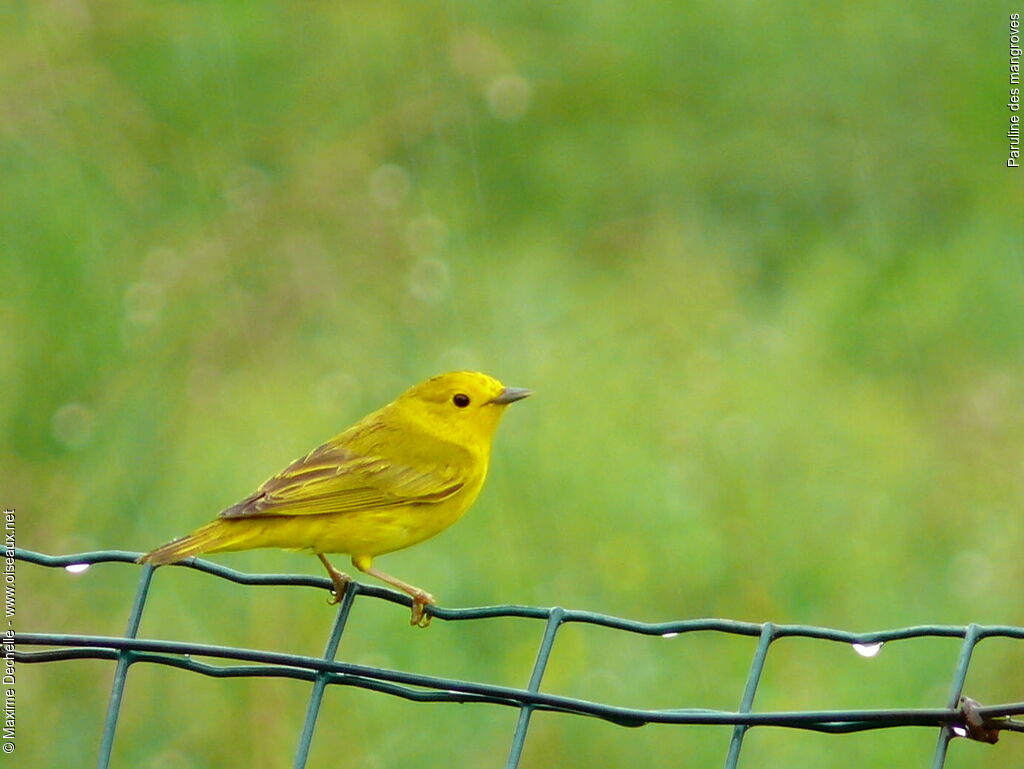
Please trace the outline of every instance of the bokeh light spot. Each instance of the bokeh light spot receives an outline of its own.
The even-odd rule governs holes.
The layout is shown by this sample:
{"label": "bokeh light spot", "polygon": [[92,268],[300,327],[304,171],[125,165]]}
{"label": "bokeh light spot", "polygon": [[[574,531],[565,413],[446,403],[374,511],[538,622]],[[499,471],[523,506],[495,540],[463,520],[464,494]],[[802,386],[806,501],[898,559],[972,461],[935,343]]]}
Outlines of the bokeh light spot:
{"label": "bokeh light spot", "polygon": [[369,182],[371,196],[378,205],[384,208],[396,208],[401,205],[408,195],[412,187],[412,183],[407,171],[398,165],[386,164],[379,167],[371,174]]}
{"label": "bokeh light spot", "polygon": [[438,259],[421,259],[415,263],[409,271],[408,284],[410,294],[418,300],[426,302],[438,302],[445,298],[448,292],[450,281],[449,269],[446,263]]}
{"label": "bokeh light spot", "polygon": [[532,89],[528,81],[523,77],[516,75],[507,75],[496,79],[489,86],[487,90],[487,100],[492,113],[501,120],[512,122],[521,118],[527,110],[531,101]]}
{"label": "bokeh light spot", "polygon": [[51,421],[51,428],[54,438],[61,444],[69,448],[77,448],[86,444],[92,436],[94,428],[95,419],[94,412],[89,407],[79,403],[67,403],[56,410]]}
{"label": "bokeh light spot", "polygon": [[159,320],[164,304],[164,294],[160,285],[149,282],[134,283],[126,289],[123,299],[126,320],[132,325],[145,326],[153,325]]}

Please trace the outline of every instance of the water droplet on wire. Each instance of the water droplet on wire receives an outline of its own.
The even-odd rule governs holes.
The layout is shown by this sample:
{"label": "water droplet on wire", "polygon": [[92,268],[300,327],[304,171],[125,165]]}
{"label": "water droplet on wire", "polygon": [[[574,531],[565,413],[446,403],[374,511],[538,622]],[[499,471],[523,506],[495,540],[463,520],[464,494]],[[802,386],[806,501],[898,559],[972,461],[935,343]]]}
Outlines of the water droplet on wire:
{"label": "water droplet on wire", "polygon": [[867,658],[871,658],[877,655],[883,645],[880,641],[876,643],[868,644],[853,643],[852,645],[854,650],[861,656]]}
{"label": "water droplet on wire", "polygon": [[667,632],[663,634],[662,633],[661,637],[666,638],[674,638],[680,635],[680,633],[678,632]]}
{"label": "water droplet on wire", "polygon": [[90,568],[90,564],[86,563],[79,563],[75,564],[70,564],[65,566],[65,570],[73,574],[79,574],[84,572]]}

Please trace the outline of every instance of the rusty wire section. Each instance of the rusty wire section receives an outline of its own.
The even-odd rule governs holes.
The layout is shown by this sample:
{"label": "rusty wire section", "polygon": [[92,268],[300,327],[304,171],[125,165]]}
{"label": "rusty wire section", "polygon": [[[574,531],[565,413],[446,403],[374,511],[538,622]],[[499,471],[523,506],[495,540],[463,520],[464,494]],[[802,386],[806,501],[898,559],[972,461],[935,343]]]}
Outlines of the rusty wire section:
{"label": "rusty wire section", "polygon": [[[444,621],[470,621],[501,616],[544,621],[542,636],[526,689],[515,688],[340,662],[335,657],[353,602],[363,596],[411,605],[407,595],[353,581],[340,604],[322,656],[313,657],[233,647],[137,638],[137,632],[150,590],[153,567],[143,566],[124,637],[22,632],[15,633],[16,663],[37,663],[79,659],[109,659],[117,662],[97,763],[98,769],[108,768],[124,689],[131,664],[142,663],[161,664],[213,677],[282,677],[311,681],[311,695],[292,766],[305,768],[325,688],[330,685],[354,686],[420,702],[485,703],[517,708],[520,712],[505,766],[518,768],[533,711],[545,710],[603,719],[630,728],[651,723],[733,725],[725,768],[737,767],[746,731],[759,725],[839,733],[912,726],[936,728],[937,740],[931,767],[943,767],[950,738],[958,736],[994,744],[1002,731],[1024,731],[1024,723],[1011,718],[1024,713],[1024,701],[985,706],[963,695],[962,690],[975,646],[983,639],[995,637],[1024,639],[1023,627],[926,625],[865,633],[855,633],[816,626],[763,624],[711,619],[647,623],[591,612],[513,605],[457,609],[431,607],[431,614]],[[586,623],[649,636],[672,636],[684,633],[712,632],[746,636],[757,641],[745,688],[735,712],[693,708],[639,709],[545,693],[539,689],[560,626],[571,623]],[[948,699],[942,708],[766,712],[752,711],[757,687],[773,642],[795,636],[852,645],[860,653],[869,655],[883,643],[933,637],[962,639],[961,652],[952,669]],[[180,565],[241,584],[333,588],[328,578],[279,574],[248,574],[192,557]],[[133,562],[141,553],[112,550],[53,556],[18,548],[14,550],[15,559],[45,567],[79,570],[94,563]],[[195,657],[214,658],[224,664],[201,662]],[[24,646],[44,646],[46,650],[26,651]]]}

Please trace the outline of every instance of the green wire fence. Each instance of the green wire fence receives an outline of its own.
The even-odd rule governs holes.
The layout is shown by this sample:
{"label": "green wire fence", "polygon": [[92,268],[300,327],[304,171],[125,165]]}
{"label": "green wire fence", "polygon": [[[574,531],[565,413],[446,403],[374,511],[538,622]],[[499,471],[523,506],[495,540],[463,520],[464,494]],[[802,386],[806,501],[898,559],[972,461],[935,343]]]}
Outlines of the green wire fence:
{"label": "green wire fence", "polygon": [[[166,665],[214,677],[283,677],[313,682],[306,716],[292,765],[297,769],[305,768],[324,692],[328,685],[356,686],[419,702],[491,703],[520,709],[506,765],[511,769],[518,767],[533,711],[553,711],[597,718],[632,728],[651,723],[733,725],[725,768],[737,767],[745,733],[754,726],[771,726],[839,733],[908,726],[934,727],[938,733],[931,767],[943,767],[950,739],[956,735],[994,744],[1002,730],[1024,732],[1024,723],[1011,718],[1024,713],[1024,702],[983,706],[961,693],[974,650],[982,639],[995,637],[1024,639],[1023,627],[926,625],[866,633],[855,633],[815,626],[762,624],[715,619],[647,623],[591,612],[514,605],[459,609],[431,608],[431,615],[448,622],[500,617],[518,617],[546,622],[529,683],[522,689],[339,662],[334,658],[354,600],[364,595],[410,606],[410,598],[390,590],[354,582],[348,585],[321,658],[232,647],[136,638],[149,591],[154,567],[143,566],[124,637],[16,632],[15,645],[56,647],[40,651],[15,650],[16,663],[37,663],[78,659],[109,659],[117,662],[97,764],[98,769],[108,768],[129,667],[140,662]],[[758,638],[743,696],[735,712],[701,709],[640,709],[623,707],[541,692],[541,683],[559,628],[567,623],[587,623],[643,635],[666,636],[685,633],[714,632]],[[755,695],[772,642],[789,637],[802,637],[870,647],[881,643],[928,637],[961,638],[963,642],[952,676],[946,707],[929,709],[884,709],[783,712],[752,712]],[[239,584],[332,588],[330,579],[302,575],[248,574],[195,558],[180,564]],[[114,562],[133,562],[141,553],[110,550],[56,556],[15,548],[15,559],[52,568]],[[197,661],[196,656],[245,663],[218,665]]]}

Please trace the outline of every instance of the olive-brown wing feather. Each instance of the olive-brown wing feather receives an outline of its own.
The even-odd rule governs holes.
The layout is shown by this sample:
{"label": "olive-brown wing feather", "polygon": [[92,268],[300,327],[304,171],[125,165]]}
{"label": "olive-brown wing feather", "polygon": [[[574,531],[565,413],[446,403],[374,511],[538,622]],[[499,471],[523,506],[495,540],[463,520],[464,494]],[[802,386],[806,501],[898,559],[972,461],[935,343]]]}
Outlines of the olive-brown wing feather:
{"label": "olive-brown wing feather", "polygon": [[265,482],[254,494],[221,512],[220,517],[231,518],[349,513],[417,503],[439,502],[457,493],[467,483],[463,473],[451,466],[413,467],[396,463],[379,456],[364,455],[341,446],[328,443],[290,465],[277,475]]}

